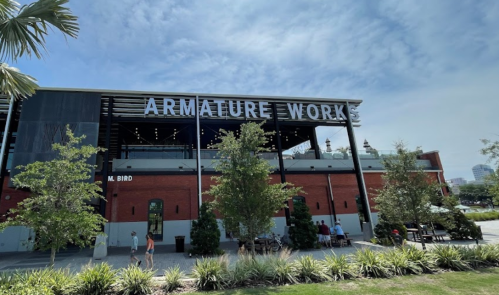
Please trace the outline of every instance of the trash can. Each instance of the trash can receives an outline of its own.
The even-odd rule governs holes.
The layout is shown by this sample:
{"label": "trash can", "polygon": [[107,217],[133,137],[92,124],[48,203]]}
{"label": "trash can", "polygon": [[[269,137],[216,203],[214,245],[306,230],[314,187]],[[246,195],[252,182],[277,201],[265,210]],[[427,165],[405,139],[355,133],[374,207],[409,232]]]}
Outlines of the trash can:
{"label": "trash can", "polygon": [[176,252],[178,253],[182,253],[184,252],[184,248],[185,236],[175,236]]}

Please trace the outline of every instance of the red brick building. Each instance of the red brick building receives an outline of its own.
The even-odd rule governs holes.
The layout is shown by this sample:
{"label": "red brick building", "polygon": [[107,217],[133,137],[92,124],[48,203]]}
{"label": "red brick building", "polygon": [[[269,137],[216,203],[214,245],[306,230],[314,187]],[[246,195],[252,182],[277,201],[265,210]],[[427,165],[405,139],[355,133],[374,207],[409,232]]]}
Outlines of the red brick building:
{"label": "red brick building", "polygon": [[[95,201],[93,205],[109,221],[105,228],[109,246],[128,246],[132,229],[143,236],[149,231],[153,232],[158,244],[173,244],[176,235],[184,235],[188,244],[191,221],[197,218],[200,201],[206,201],[206,197],[199,194],[209,188],[217,159],[217,153],[212,144],[218,141],[220,128],[237,132],[241,123],[265,120],[264,129],[276,132],[269,140],[270,152],[261,156],[273,165],[272,182],[286,181],[302,187],[306,194],[296,199],[304,200],[316,220],[323,220],[330,225],[339,218],[344,229],[352,234],[361,234],[361,221],[377,222],[377,215],[372,200],[374,190],[382,186],[382,153],[358,153],[353,129],[361,122],[358,108],[362,101],[337,99],[166,93],[65,89],[42,89],[31,99],[13,105],[9,121],[7,101],[0,101],[0,118],[5,125],[9,122],[5,150],[1,178],[0,215],[4,215],[26,196],[26,192],[15,190],[8,178],[17,173],[12,167],[53,158],[54,154],[50,147],[52,143],[62,141],[64,127],[68,123],[77,136],[86,134],[86,143],[106,147],[106,152],[92,159],[97,165],[93,179],[101,180],[106,202]],[[343,154],[320,150],[315,129],[320,126],[347,127],[350,143],[350,152]],[[25,250],[23,243],[34,234],[22,227],[13,227],[0,234],[0,252]],[[438,152],[420,154],[419,164],[438,182],[445,183]],[[275,215],[275,232],[283,235],[289,214],[293,209],[293,202],[289,202],[289,206]],[[283,155],[283,151],[305,143],[311,148],[290,156]],[[222,241],[227,239],[222,233]]]}

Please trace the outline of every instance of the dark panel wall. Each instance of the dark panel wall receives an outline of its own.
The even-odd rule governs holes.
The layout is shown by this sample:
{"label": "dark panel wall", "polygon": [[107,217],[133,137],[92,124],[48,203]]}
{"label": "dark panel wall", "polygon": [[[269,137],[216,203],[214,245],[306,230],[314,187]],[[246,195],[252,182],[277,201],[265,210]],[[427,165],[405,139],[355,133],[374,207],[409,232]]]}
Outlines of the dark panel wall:
{"label": "dark panel wall", "polygon": [[[20,165],[24,165],[38,161],[46,161],[54,159],[56,154],[52,149],[52,143],[60,143],[65,140],[66,134],[66,126],[68,123],[76,136],[87,135],[82,144],[97,146],[100,114],[101,96],[99,93],[66,92],[52,91],[38,91],[35,95],[27,100],[23,101],[16,142],[13,160],[13,168]],[[17,169],[11,169],[11,178],[18,173]],[[95,155],[90,159],[89,163],[96,164]],[[12,186],[11,181],[8,186]]]}

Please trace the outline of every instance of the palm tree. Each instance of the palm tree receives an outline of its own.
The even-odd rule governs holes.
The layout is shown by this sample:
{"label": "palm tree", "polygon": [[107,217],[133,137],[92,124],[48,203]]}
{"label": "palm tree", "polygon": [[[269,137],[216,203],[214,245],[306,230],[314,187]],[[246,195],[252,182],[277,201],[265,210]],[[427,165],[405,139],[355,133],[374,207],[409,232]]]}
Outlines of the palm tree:
{"label": "palm tree", "polygon": [[49,28],[54,27],[58,29],[66,36],[76,38],[79,30],[77,19],[68,8],[63,6],[70,0],[39,0],[30,4],[21,6],[16,1],[10,0],[0,0],[0,95],[5,95],[10,103],[1,145],[0,156],[0,167],[3,167],[5,148],[10,125],[10,121],[14,103],[15,100],[21,100],[32,95],[38,87],[36,79],[31,76],[21,73],[17,68],[9,66],[4,60],[16,62],[18,58],[25,56],[30,57],[34,54],[39,60],[46,51],[45,42],[45,37],[48,33]]}
{"label": "palm tree", "polygon": [[31,76],[21,73],[17,68],[9,66],[5,61],[9,61],[16,62],[18,58],[25,56],[29,57],[36,56],[39,60],[46,51],[45,42],[45,37],[48,33],[48,28],[55,27],[66,36],[76,38],[79,30],[77,19],[68,8],[63,6],[70,0],[39,0],[30,4],[21,6],[16,1],[10,0],[0,0],[0,93],[6,95],[8,99],[21,100],[32,95],[38,87],[36,79]]}

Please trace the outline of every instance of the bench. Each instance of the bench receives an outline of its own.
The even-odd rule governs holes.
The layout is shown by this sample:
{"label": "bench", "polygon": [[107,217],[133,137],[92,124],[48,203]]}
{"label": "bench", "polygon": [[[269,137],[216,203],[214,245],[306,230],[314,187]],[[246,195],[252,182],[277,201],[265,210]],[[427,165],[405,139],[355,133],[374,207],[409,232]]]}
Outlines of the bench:
{"label": "bench", "polygon": [[433,237],[434,235],[436,241],[439,241],[444,242],[444,237],[446,237],[446,234],[433,234]]}

